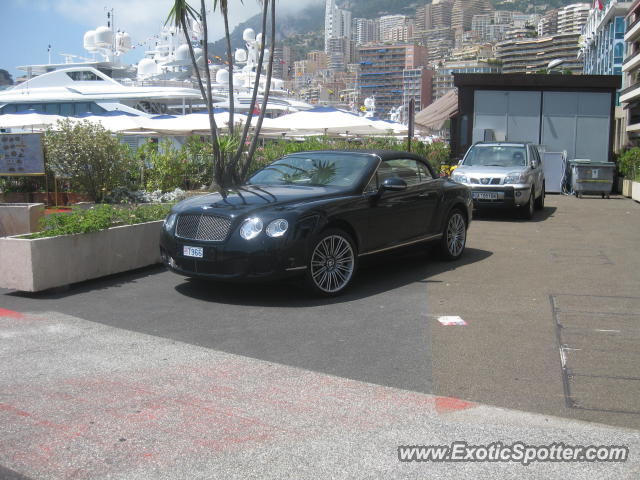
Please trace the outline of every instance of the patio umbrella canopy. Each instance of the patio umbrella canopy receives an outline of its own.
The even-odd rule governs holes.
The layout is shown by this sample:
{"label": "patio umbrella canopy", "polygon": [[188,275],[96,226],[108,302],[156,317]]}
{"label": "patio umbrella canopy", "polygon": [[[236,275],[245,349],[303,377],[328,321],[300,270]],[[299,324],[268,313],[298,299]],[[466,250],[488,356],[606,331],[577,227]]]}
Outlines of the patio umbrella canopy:
{"label": "patio umbrella canopy", "polygon": [[12,128],[35,129],[40,129],[48,127],[65,118],[57,115],[50,115],[37,113],[34,111],[26,111],[24,112],[13,113],[0,115],[0,128]]}
{"label": "patio umbrella canopy", "polygon": [[96,115],[89,115],[72,118],[72,121],[76,122],[87,121],[91,123],[97,124],[114,133],[137,131],[141,129],[145,117],[137,116],[119,112],[118,114]]}
{"label": "patio umbrella canopy", "polygon": [[382,128],[373,121],[352,113],[333,108],[321,107],[310,110],[293,113],[276,118],[263,127],[265,131],[288,133],[294,135],[309,133],[326,134],[382,135],[388,133],[389,127]]}
{"label": "patio umbrella canopy", "polygon": [[[142,129],[146,131],[152,131],[165,134],[184,135],[196,133],[208,134],[210,130],[209,118],[207,112],[203,112],[177,116],[167,116],[147,118],[142,121]],[[229,112],[224,110],[213,113],[217,126],[222,130],[228,129],[229,117]],[[235,113],[234,118],[234,123],[245,123],[248,116]],[[257,122],[257,117],[252,118],[252,126]],[[265,119],[264,125],[269,122]]]}

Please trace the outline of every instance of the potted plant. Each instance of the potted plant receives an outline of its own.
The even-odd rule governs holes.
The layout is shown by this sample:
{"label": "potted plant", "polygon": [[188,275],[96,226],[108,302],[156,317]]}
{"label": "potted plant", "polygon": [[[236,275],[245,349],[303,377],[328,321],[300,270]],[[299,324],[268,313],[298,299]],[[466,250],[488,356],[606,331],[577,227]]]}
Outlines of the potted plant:
{"label": "potted plant", "polygon": [[64,213],[45,217],[41,231],[30,234],[0,238],[0,288],[34,292],[135,269],[160,262],[158,243],[164,218],[171,208],[171,204],[124,206],[99,205],[86,210],[77,208],[68,214]]}

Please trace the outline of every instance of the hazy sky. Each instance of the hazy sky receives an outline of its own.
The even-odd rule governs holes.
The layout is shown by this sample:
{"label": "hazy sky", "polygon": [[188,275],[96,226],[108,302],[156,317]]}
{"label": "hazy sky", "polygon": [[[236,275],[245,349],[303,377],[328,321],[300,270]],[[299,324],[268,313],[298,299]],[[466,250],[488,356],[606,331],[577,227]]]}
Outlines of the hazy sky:
{"label": "hazy sky", "polygon": [[[0,69],[7,69],[15,78],[23,73],[15,68],[21,65],[48,63],[47,45],[52,45],[52,62],[63,63],[60,53],[65,53],[88,56],[82,45],[84,33],[106,23],[107,8],[114,8],[115,27],[130,34],[135,45],[142,43],[160,30],[171,7],[172,0],[0,0],[0,33],[3,45],[0,51]],[[229,0],[230,22],[233,26],[260,12],[258,0]],[[277,0],[278,11],[295,11],[313,3],[322,3],[324,0]],[[215,40],[223,36],[224,30],[220,15],[215,11],[209,18],[209,35],[211,40]],[[144,47],[140,46],[124,56],[125,63],[134,63],[143,56]],[[191,4],[199,6],[200,2],[190,0]],[[212,0],[207,0],[208,5],[212,5]]]}

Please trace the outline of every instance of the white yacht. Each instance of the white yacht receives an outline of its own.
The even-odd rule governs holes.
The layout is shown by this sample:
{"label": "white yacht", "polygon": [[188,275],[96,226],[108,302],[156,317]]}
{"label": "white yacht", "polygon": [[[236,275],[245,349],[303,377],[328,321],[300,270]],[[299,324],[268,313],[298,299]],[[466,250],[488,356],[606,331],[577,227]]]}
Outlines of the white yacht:
{"label": "white yacht", "polygon": [[[110,11],[107,25],[84,33],[84,47],[93,58],[86,58],[65,54],[66,62],[18,67],[26,72],[27,81],[0,92],[0,114],[13,113],[29,110],[65,116],[77,116],[89,113],[96,114],[117,110],[140,115],[163,114],[184,114],[205,109],[200,90],[196,88],[188,44],[184,43],[184,34],[174,27],[164,27],[137,65],[129,66],[121,64],[121,56],[132,48],[130,34],[118,31],[115,35],[111,27],[113,15]],[[265,75],[260,76],[260,86],[256,105],[250,104],[258,57],[258,47],[262,41],[262,34],[256,35],[252,29],[246,29],[243,36],[247,49],[239,49],[234,53],[238,67],[234,72],[234,107],[239,114],[253,111],[261,104],[266,88]],[[188,36],[194,48],[198,64],[203,68],[209,68],[215,81],[212,87],[213,99],[216,107],[228,108],[229,84],[229,72],[224,66],[205,63],[202,50],[197,47],[202,35],[201,26],[196,22],[189,22]],[[311,105],[294,99],[283,87],[283,80],[272,78],[267,111],[269,116],[309,109]],[[98,54],[102,60],[95,59]]]}
{"label": "white yacht", "polygon": [[65,116],[75,116],[89,113],[98,114],[110,111],[118,110],[139,115],[161,113],[189,113],[192,106],[202,104],[200,91],[189,87],[145,86],[123,85],[95,68],[85,66],[57,70],[37,76],[12,88],[0,92],[0,114],[32,110],[39,113],[55,114]]}

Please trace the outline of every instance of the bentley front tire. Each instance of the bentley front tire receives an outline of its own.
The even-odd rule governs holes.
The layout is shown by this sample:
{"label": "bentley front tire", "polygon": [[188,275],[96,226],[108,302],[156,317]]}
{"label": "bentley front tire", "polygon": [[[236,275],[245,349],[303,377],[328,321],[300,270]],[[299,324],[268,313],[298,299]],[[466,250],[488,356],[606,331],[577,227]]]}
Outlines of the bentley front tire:
{"label": "bentley front tire", "polygon": [[357,258],[357,251],[353,239],[344,231],[337,229],[328,229],[321,233],[312,246],[307,271],[307,282],[313,292],[325,296],[331,296],[338,295],[345,291],[351,283],[356,270]]}

